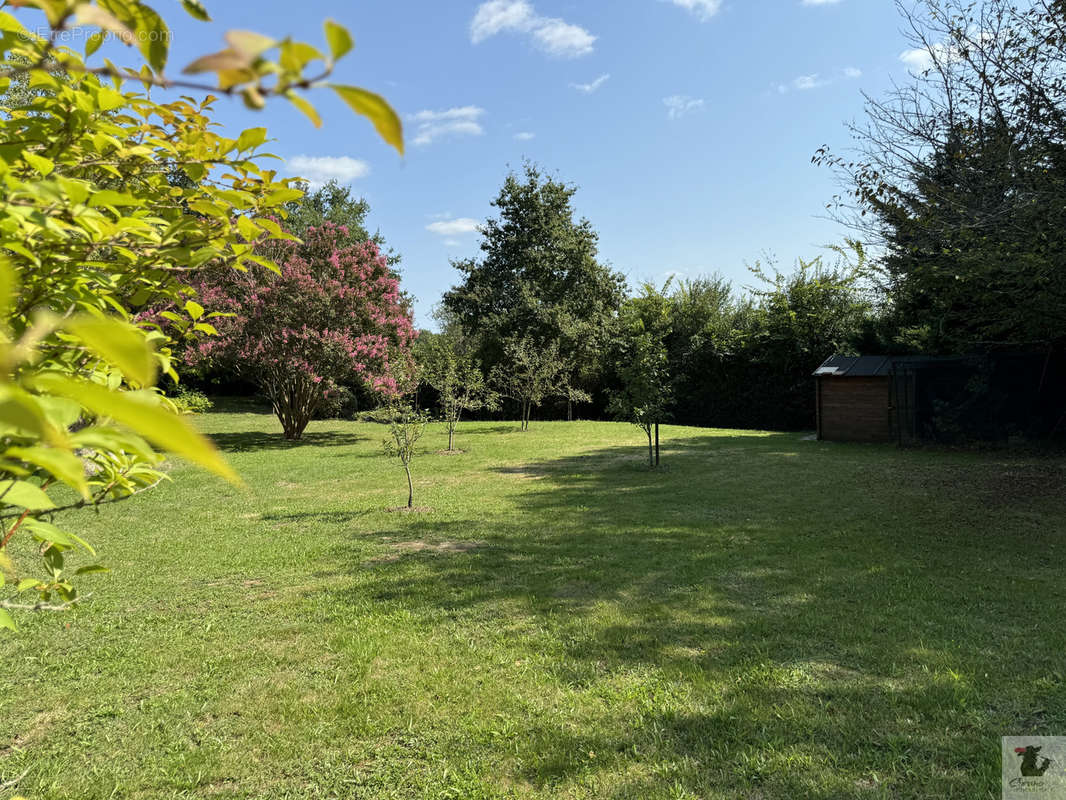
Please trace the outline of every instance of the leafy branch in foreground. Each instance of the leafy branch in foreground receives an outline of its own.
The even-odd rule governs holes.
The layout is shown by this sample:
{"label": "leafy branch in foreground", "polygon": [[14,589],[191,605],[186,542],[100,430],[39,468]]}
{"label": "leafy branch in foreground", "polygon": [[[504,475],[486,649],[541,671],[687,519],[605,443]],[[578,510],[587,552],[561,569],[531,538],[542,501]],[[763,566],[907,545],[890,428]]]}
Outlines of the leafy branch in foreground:
{"label": "leafy branch in foreground", "polygon": [[[231,30],[225,33],[226,48],[195,59],[183,69],[185,75],[216,74],[214,83],[167,78],[170,32],[162,16],[138,0],[6,0],[7,7],[34,7],[44,12],[51,31],[47,38],[32,34],[11,15],[0,11],[0,31],[24,40],[17,59],[5,59],[6,69],[0,69],[0,79],[10,79],[13,75],[59,69],[73,77],[89,75],[111,79],[117,86],[126,81],[137,81],[145,86],[220,93],[241,97],[248,108],[263,109],[270,97],[281,97],[292,103],[318,127],[323,123],[317,109],[303,96],[307,89],[329,88],[356,113],[368,118],[382,138],[402,154],[404,149],[402,122],[384,97],[363,88],[328,82],[338,62],[354,48],[353,37],[345,27],[330,19],[323,23],[328,52],[291,38],[277,39],[251,31]],[[91,66],[84,60],[94,55],[110,36],[129,46],[136,46],[145,62],[138,68],[120,67],[106,59],[102,66]],[[84,58],[57,44],[65,33],[77,27],[95,27],[99,30],[85,39]],[[211,19],[200,0],[182,0],[186,12],[204,23]],[[316,63],[322,65],[315,72],[309,70]]]}
{"label": "leafy branch in foreground", "polygon": [[[60,513],[125,500],[166,480],[163,452],[186,459],[236,484],[240,481],[210,441],[198,433],[155,388],[159,374],[178,380],[171,336],[212,335],[219,316],[198,303],[186,277],[208,264],[220,269],[279,269],[259,252],[268,242],[294,239],[281,228],[288,204],[303,195],[299,186],[265,165],[266,128],[251,128],[233,139],[219,134],[211,116],[216,97],[156,102],[148,95],[124,90],[124,79],[133,76],[146,86],[175,86],[165,75],[168,29],[156,12],[137,0],[19,0],[1,8],[32,6],[45,12],[53,33],[48,38],[32,34],[9,12],[0,10],[0,325],[0,628],[15,628],[12,610],[63,610],[78,603],[77,578],[105,569],[94,562],[73,568],[66,562],[77,553],[96,554]],[[251,105],[272,93],[306,103],[290,91],[314,84],[297,78],[319,51],[290,41],[275,42],[231,31],[229,66],[220,57],[199,66],[217,74],[221,92],[240,92]],[[145,63],[139,70],[88,66],[80,55],[56,43],[71,25],[93,25],[101,30],[86,42],[89,56],[101,47],[105,31],[138,46]],[[402,142],[398,121],[355,90],[334,86],[400,150]],[[341,27],[327,22],[328,68],[351,48],[350,38]],[[185,9],[202,20],[208,17],[196,0],[184,0]],[[161,320],[145,312],[166,306]]]}

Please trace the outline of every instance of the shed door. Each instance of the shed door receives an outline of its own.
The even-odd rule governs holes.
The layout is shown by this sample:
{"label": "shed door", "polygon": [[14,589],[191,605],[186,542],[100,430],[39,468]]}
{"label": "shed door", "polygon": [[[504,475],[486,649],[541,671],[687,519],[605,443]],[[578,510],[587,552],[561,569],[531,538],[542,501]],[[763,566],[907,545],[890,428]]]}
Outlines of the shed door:
{"label": "shed door", "polygon": [[820,379],[820,434],[823,439],[833,441],[891,441],[889,401],[889,377],[824,377]]}

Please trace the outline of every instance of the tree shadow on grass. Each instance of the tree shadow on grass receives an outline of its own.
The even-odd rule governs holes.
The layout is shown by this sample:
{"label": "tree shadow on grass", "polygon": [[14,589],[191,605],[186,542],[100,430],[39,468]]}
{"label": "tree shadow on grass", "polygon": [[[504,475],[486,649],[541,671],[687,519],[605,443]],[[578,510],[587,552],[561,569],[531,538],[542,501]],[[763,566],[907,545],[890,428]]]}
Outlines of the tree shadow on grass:
{"label": "tree shadow on grass", "polygon": [[261,516],[264,521],[289,522],[311,522],[337,524],[346,524],[374,513],[370,509],[360,511],[328,511],[281,513],[268,513]]}
{"label": "tree shadow on grass", "polygon": [[[979,456],[950,459],[883,448],[826,446],[785,435],[695,437],[664,442],[664,470],[648,469],[641,447],[613,448],[498,470],[500,480],[514,482],[513,512],[490,518],[423,520],[415,527],[391,524],[375,533],[386,539],[483,540],[485,547],[447,556],[411,555],[367,571],[360,548],[336,554],[358,577],[346,594],[356,604],[373,598],[437,624],[442,614],[480,629],[509,625],[516,614],[534,621],[509,644],[517,652],[558,654],[538,661],[550,686],[563,687],[574,705],[597,717],[586,721],[557,711],[526,721],[518,752],[518,777],[543,790],[592,781],[604,773],[628,777],[603,797],[665,797],[671,785],[699,797],[992,797],[999,774],[999,736],[1011,733],[1049,734],[1066,726],[1066,683],[1048,677],[1066,649],[1063,626],[1025,623],[1064,617],[1066,594],[1055,560],[1032,557],[1066,544],[1066,528],[1026,514],[1027,508],[983,507],[976,492],[1000,467]],[[940,484],[912,476],[941,473]]]}
{"label": "tree shadow on grass", "polygon": [[516,422],[510,423],[496,423],[473,420],[462,422],[457,431],[457,439],[465,435],[499,434],[516,433],[521,432],[520,423]]}
{"label": "tree shadow on grass", "polygon": [[286,440],[281,432],[273,433],[258,431],[230,433],[212,433],[208,436],[220,450],[227,452],[243,452],[269,450],[289,450],[304,447],[338,447],[354,445],[366,441],[367,437],[357,436],[352,434],[339,432],[306,432],[300,440]]}

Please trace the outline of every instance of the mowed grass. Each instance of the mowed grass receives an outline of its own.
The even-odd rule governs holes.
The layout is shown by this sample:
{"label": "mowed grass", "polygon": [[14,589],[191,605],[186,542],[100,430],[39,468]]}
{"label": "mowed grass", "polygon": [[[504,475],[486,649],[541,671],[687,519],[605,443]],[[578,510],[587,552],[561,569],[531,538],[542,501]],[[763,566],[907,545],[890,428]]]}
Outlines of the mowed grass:
{"label": "mowed grass", "polygon": [[314,423],[303,443],[285,443],[273,418],[255,414],[214,414],[199,418],[248,482],[243,491],[176,464],[173,485],[78,520],[114,572],[82,581],[92,600],[77,614],[24,616],[22,632],[0,643],[0,784],[28,770],[17,791],[32,798],[635,798],[999,798],[1001,735],[1066,733],[1066,581],[1066,461],[1050,457],[917,451],[813,442],[799,435],[665,428],[662,469],[647,468],[638,429],[620,423],[535,423],[525,435],[512,423],[470,423],[459,434],[462,455],[439,455],[445,435],[433,428],[415,465],[418,514],[388,513],[407,499],[403,470],[380,455],[383,427],[342,422]]}

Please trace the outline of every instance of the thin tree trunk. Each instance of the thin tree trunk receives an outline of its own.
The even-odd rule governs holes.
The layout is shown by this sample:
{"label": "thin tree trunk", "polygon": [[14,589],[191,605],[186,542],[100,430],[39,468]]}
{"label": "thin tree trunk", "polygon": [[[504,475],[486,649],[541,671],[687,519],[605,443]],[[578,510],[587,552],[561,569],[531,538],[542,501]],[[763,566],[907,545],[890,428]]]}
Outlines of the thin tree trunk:
{"label": "thin tree trunk", "polygon": [[657,468],[660,464],[660,453],[659,430],[659,424],[657,421],[655,424],[655,460],[654,464]]}
{"label": "thin tree trunk", "polygon": [[653,448],[652,435],[652,430],[650,424],[647,429],[648,442],[649,460],[649,464],[651,467],[655,467],[655,461]]}
{"label": "thin tree trunk", "polygon": [[450,452],[454,450],[454,433],[455,429],[453,424],[449,426],[449,434],[448,451]]}
{"label": "thin tree trunk", "polygon": [[408,464],[404,465],[407,477],[409,489],[409,495],[407,507],[409,509],[413,508],[413,483],[410,468]]}

